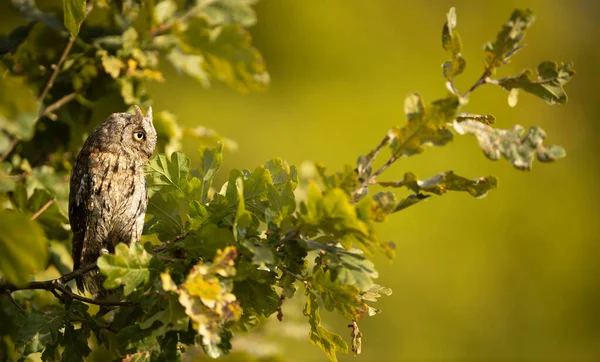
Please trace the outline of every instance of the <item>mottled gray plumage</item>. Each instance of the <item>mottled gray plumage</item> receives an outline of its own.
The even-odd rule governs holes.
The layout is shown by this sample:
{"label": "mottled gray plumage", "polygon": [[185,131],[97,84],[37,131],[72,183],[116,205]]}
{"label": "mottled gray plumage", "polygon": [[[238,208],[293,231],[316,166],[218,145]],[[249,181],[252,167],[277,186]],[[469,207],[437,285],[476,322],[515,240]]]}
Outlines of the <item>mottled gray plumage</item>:
{"label": "mottled gray plumage", "polygon": [[[95,262],[100,255],[107,252],[113,253],[116,245],[121,242],[127,243],[138,242],[142,232],[147,203],[147,192],[143,168],[154,151],[157,137],[152,121],[152,111],[150,107],[145,117],[136,105],[136,114],[122,113],[114,113],[92,131],[79,154],[71,175],[69,203],[69,218],[73,233],[72,252],[75,270]],[[95,297],[103,297],[107,293],[102,287],[103,278],[97,270],[77,279],[78,288],[82,291],[86,289]]]}

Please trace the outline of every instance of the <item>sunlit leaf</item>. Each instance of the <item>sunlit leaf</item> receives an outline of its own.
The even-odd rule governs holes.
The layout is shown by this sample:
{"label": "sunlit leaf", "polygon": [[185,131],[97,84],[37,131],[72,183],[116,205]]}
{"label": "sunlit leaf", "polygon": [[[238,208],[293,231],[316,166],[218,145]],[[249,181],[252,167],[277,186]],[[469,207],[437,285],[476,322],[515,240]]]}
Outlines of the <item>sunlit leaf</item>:
{"label": "sunlit leaf", "polygon": [[3,67],[0,65],[0,132],[6,140],[0,142],[0,155],[8,150],[10,142],[10,137],[23,140],[28,140],[33,137],[35,124],[37,120],[40,104],[36,98],[31,88],[27,86],[23,77],[15,77],[5,72]]}
{"label": "sunlit leaf", "polygon": [[306,296],[306,303],[303,310],[303,314],[308,317],[310,326],[309,339],[312,344],[315,344],[321,348],[330,361],[337,362],[337,352],[344,354],[348,354],[348,346],[339,335],[330,332],[321,325],[321,319],[317,299],[315,295],[307,289]]}
{"label": "sunlit leaf", "polygon": [[184,53],[180,48],[173,48],[167,56],[167,58],[176,70],[190,76],[201,84],[205,88],[210,86],[209,76],[202,66],[204,59],[201,55]]}
{"label": "sunlit leaf", "polygon": [[457,175],[452,171],[446,171],[424,180],[418,180],[416,176],[412,173],[405,173],[403,181],[394,181],[388,182],[380,181],[378,184],[385,187],[406,187],[417,193],[422,192],[427,192],[441,195],[448,191],[464,191],[475,197],[482,197],[486,195],[488,191],[497,187],[498,181],[496,177],[490,176],[473,179],[468,179]]}
{"label": "sunlit leaf", "polygon": [[[19,286],[26,284],[30,279],[31,275],[45,268],[48,258],[48,249],[45,236],[39,224],[30,220],[30,217],[7,210],[0,210],[0,250],[0,270],[9,282]],[[25,229],[27,233],[25,237],[24,233]]]}
{"label": "sunlit leaf", "polygon": [[404,107],[405,113],[408,119],[408,124],[401,128],[399,127],[393,128],[390,134],[393,136],[391,147],[393,153],[396,158],[403,156],[411,156],[423,152],[425,145],[443,146],[453,139],[453,135],[447,128],[447,123],[453,120],[456,114],[459,104],[458,97],[451,95],[444,99],[437,100],[427,107],[418,94],[412,94],[406,98]]}
{"label": "sunlit leaf", "polygon": [[85,18],[86,8],[86,0],[63,0],[63,4],[64,24],[65,26],[73,36],[78,36],[79,30],[81,24]]}
{"label": "sunlit leaf", "polygon": [[125,244],[121,243],[116,246],[114,255],[108,254],[101,256],[98,260],[98,266],[102,274],[106,276],[104,283],[104,287],[110,289],[116,288],[122,285],[124,286],[124,295],[126,296],[132,293],[139,286],[149,282],[150,278],[150,263],[151,257],[139,243],[132,243],[129,247]]}
{"label": "sunlit leaf", "polygon": [[[147,178],[149,189],[153,191],[160,190],[163,192],[174,192],[179,196],[183,197],[187,196],[188,183],[187,178],[190,167],[190,160],[182,152],[174,152],[171,156],[171,160],[167,159],[166,155],[161,154],[150,160],[146,166]],[[153,193],[149,193],[149,197]]]}
{"label": "sunlit leaf", "polygon": [[528,29],[535,19],[531,10],[527,9],[515,9],[510,18],[503,26],[502,30],[497,34],[497,38],[493,43],[489,42],[485,45],[484,49],[486,53],[485,62],[486,68],[492,70],[508,62],[515,53],[522,48],[521,42],[525,36]]}
{"label": "sunlit leaf", "polygon": [[216,0],[211,2],[208,6],[204,7],[199,15],[207,19],[207,20],[211,26],[226,24],[240,24],[245,27],[250,27],[256,23],[256,14],[252,7],[258,0]]}
{"label": "sunlit leaf", "polygon": [[214,28],[208,27],[206,23],[199,18],[190,23],[184,35],[182,46],[185,53],[202,55],[204,59],[202,66],[212,77],[225,83],[243,93],[251,91],[262,91],[266,89],[270,81],[269,73],[267,73],[263,57],[257,49],[253,47],[251,43],[252,39],[250,33],[240,25],[224,25]]}
{"label": "sunlit leaf", "polygon": [[444,62],[442,66],[443,70],[443,75],[451,82],[455,76],[461,74],[464,70],[466,63],[462,55],[462,44],[461,39],[458,33],[455,29],[457,24],[455,7],[452,7],[447,15],[447,20],[443,27],[442,36],[442,45],[450,57],[449,61]]}
{"label": "sunlit leaf", "polygon": [[177,10],[177,3],[173,0],[163,0],[159,2],[154,8],[153,15],[153,19],[155,23],[160,24],[164,23],[172,19],[175,14]]}
{"label": "sunlit leaf", "polygon": [[[545,101],[549,104],[565,104],[567,101],[567,95],[562,87],[572,78],[575,73],[571,63],[565,64],[561,62],[557,63],[553,62],[542,62],[537,69],[537,76],[529,69],[515,77],[507,77],[498,80],[498,84],[507,90],[512,91],[516,89],[520,89],[537,96]],[[511,102],[509,99],[509,104],[516,105],[516,98]]]}
{"label": "sunlit leaf", "polygon": [[459,134],[471,134],[475,135],[485,155],[492,160],[497,160],[501,157],[505,158],[518,169],[523,170],[530,170],[535,157],[541,162],[551,162],[566,156],[566,153],[562,147],[555,145],[545,146],[543,143],[546,136],[545,132],[540,128],[536,126],[532,127],[526,132],[522,126],[516,125],[509,130],[496,129],[475,121],[469,120],[460,123],[456,122],[452,125]]}
{"label": "sunlit leaf", "polygon": [[312,274],[311,283],[312,288],[320,294],[326,308],[331,311],[335,309],[343,316],[349,320],[355,320],[364,317],[368,311],[368,307],[359,297],[360,291],[356,285],[350,284],[342,284],[341,280],[333,278],[330,270],[326,270],[319,268]]}

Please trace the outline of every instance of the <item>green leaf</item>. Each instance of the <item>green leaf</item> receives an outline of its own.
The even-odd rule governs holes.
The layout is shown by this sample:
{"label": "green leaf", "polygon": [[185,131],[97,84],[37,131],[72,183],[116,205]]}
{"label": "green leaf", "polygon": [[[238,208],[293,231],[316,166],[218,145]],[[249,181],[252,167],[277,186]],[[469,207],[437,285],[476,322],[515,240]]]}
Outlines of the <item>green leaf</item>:
{"label": "green leaf", "polygon": [[323,231],[326,235],[331,235],[339,241],[347,250],[351,249],[355,245],[364,250],[370,249],[369,238],[369,230],[366,224],[358,218],[356,207],[351,201],[350,197],[347,193],[340,189],[334,189],[324,195],[323,196],[317,185],[311,182],[308,192],[308,200],[306,204],[306,211],[304,214],[304,222],[312,227],[316,227]]}
{"label": "green leaf", "polygon": [[373,302],[377,302],[378,298],[382,297],[383,296],[389,296],[392,294],[392,290],[389,288],[383,287],[377,284],[374,284],[370,289],[362,293],[361,293],[359,297],[364,300]]}
{"label": "green leaf", "polygon": [[492,71],[496,68],[507,63],[516,52],[522,48],[521,42],[525,36],[528,29],[535,19],[532,11],[528,9],[515,9],[509,20],[504,24],[502,29],[498,34],[495,42],[489,42],[483,47],[486,53],[485,62],[486,68]]}
{"label": "green leaf", "polygon": [[289,181],[295,189],[298,181],[297,166],[291,166],[280,158],[276,158],[270,160],[265,163],[265,168],[269,171],[273,185],[278,191],[282,191],[286,186]]}
{"label": "green leaf", "polygon": [[327,330],[321,326],[321,318],[319,312],[319,308],[316,296],[307,289],[306,294],[306,303],[303,310],[303,314],[309,318],[310,329],[309,336],[309,341],[321,348],[330,361],[337,362],[337,352],[344,354],[348,354],[348,347],[347,345],[340,336]]}
{"label": "green leaf", "polygon": [[173,0],[161,0],[154,8],[153,15],[153,19],[156,24],[162,24],[172,19],[177,11],[177,3]]}
{"label": "green leaf", "polygon": [[[150,160],[146,166],[147,178],[149,190],[155,192],[159,190],[164,193],[174,193],[181,197],[188,197],[188,183],[187,178],[190,168],[190,160],[182,152],[173,152],[171,156],[171,160],[167,159],[166,155],[161,154]],[[148,196],[151,196],[150,191]]]}
{"label": "green leaf", "polygon": [[77,36],[80,28],[81,24],[85,18],[86,8],[86,0],[63,0],[64,25],[69,31],[73,36]]}
{"label": "green leaf", "polygon": [[163,151],[167,154],[171,154],[181,147],[181,143],[183,135],[183,130],[179,124],[176,115],[168,111],[161,111],[155,113],[153,117],[153,124],[156,131],[158,140],[156,150]]}
{"label": "green leaf", "polygon": [[21,140],[29,140],[33,137],[38,116],[39,109],[41,104],[36,98],[32,89],[27,85],[24,77],[15,77],[6,72],[4,67],[0,66],[0,133],[4,141],[0,140],[0,154],[4,154],[10,147],[11,138],[15,138]]}
{"label": "green leaf", "polygon": [[[527,70],[515,77],[507,77],[498,80],[498,84],[505,89],[511,91],[515,89],[522,89],[527,92],[537,96],[545,101],[549,104],[566,104],[567,100],[567,95],[564,90],[563,86],[572,78],[575,72],[571,63],[565,64],[561,62],[557,63],[548,61],[540,64],[537,69],[537,76],[535,76],[531,70]],[[516,101],[512,102],[516,105]]]}
{"label": "green leaf", "polygon": [[150,263],[151,257],[139,243],[132,243],[129,247],[125,244],[121,243],[116,246],[114,255],[108,254],[101,256],[98,260],[98,266],[102,274],[106,276],[103,286],[108,289],[116,288],[122,285],[124,286],[124,295],[126,296],[132,293],[139,286],[148,283],[150,279]]}
{"label": "green leaf", "polygon": [[63,226],[68,223],[68,218],[60,208],[56,200],[47,190],[36,188],[31,196],[27,199],[27,193],[25,185],[19,183],[11,197],[11,203],[16,210],[30,218],[37,214],[35,221],[42,225],[44,232],[48,238],[59,240],[65,240],[69,238],[70,234]]}
{"label": "green leaf", "polygon": [[444,76],[448,81],[452,81],[456,75],[460,74],[465,70],[466,62],[462,55],[462,44],[461,39],[458,33],[455,29],[457,21],[456,20],[456,12],[454,7],[452,7],[447,15],[447,20],[443,27],[442,36],[442,43],[443,47],[449,55],[451,60],[444,62],[442,67]]}
{"label": "green leaf", "polygon": [[407,125],[401,128],[397,127],[391,130],[389,134],[393,137],[391,147],[394,157],[410,156],[420,153],[424,151],[423,145],[443,146],[453,139],[453,135],[447,128],[447,122],[451,122],[455,118],[459,103],[458,99],[455,95],[450,95],[446,98],[435,101],[428,107],[425,106],[421,98],[418,94],[410,94],[405,101],[404,110],[408,119]]}
{"label": "green leaf", "polygon": [[9,282],[19,286],[25,285],[30,279],[30,275],[45,269],[48,259],[48,249],[45,236],[39,224],[34,221],[31,221],[29,217],[6,210],[0,210],[0,247],[0,271]]}
{"label": "green leaf", "polygon": [[280,193],[274,185],[267,185],[267,192],[268,207],[265,211],[265,216],[267,224],[272,222],[279,226],[280,226],[284,219],[292,215],[296,208],[296,203],[294,193],[294,187],[292,181],[288,181]]}
{"label": "green leaf", "polygon": [[67,323],[65,327],[64,338],[63,336],[62,344],[64,348],[61,361],[66,362],[76,362],[83,361],[86,356],[90,354],[91,350],[88,346],[88,339],[90,334],[90,330],[87,326],[83,326],[79,329],[75,330],[72,324]]}
{"label": "green leaf", "polygon": [[160,194],[154,194],[149,200],[147,210],[147,214],[152,215],[152,217],[145,225],[144,234],[149,234],[156,233],[160,241],[169,241],[183,234],[185,230],[180,216],[179,203],[171,193]]}
{"label": "green leaf", "polygon": [[408,207],[412,206],[430,197],[430,195],[414,194],[412,194],[398,202],[393,212],[397,212],[403,210]]}
{"label": "green leaf", "polygon": [[223,82],[243,93],[247,93],[251,91],[262,91],[266,90],[270,81],[270,77],[266,70],[264,59],[258,50],[251,45],[252,38],[249,32],[240,25],[236,24],[230,25],[224,25],[212,28],[201,19],[195,19],[188,24],[187,29],[183,35],[181,47],[184,52],[203,56],[203,68],[214,78]]}
{"label": "green leaf", "polygon": [[206,19],[211,26],[215,26],[225,24],[239,24],[245,27],[253,26],[256,22],[256,14],[252,7],[258,0],[217,0],[211,2],[209,6],[204,7],[200,15]]}
{"label": "green leaf", "polygon": [[179,302],[185,309],[185,313],[190,317],[193,327],[202,336],[202,344],[211,351],[218,351],[222,341],[221,337],[225,325],[235,322],[240,318],[242,312],[235,295],[231,293],[231,283],[221,283],[218,276],[225,278],[235,275],[234,261],[238,254],[236,248],[231,246],[217,252],[212,264],[200,262],[196,264],[187,276],[185,282],[177,288],[168,273],[161,274],[163,289],[179,293]]}
{"label": "green leaf", "polygon": [[[8,174],[3,171],[5,170],[0,169],[0,193],[3,193],[13,191],[15,187],[15,183]],[[2,149],[2,147],[0,144],[0,149]]]}
{"label": "green leaf", "polygon": [[247,201],[251,201],[256,199],[260,199],[262,200],[266,198],[267,190],[267,186],[273,183],[269,170],[264,166],[261,165],[254,170],[247,179],[244,180],[244,199]]}
{"label": "green leaf", "polygon": [[170,292],[166,298],[160,298],[160,310],[157,312],[148,316],[144,317],[140,324],[140,328],[144,330],[145,329],[152,328],[152,336],[160,336],[165,334],[169,331],[185,331],[188,329],[189,321],[189,317],[187,316],[183,307],[178,301],[178,296]]}
{"label": "green leaf", "polygon": [[412,173],[405,173],[403,181],[382,182],[378,182],[379,185],[386,187],[406,187],[417,193],[422,192],[427,192],[441,195],[448,191],[464,191],[475,197],[482,197],[486,196],[488,191],[497,187],[498,181],[496,177],[492,176],[483,177],[471,180],[457,175],[452,171],[445,171],[425,180],[418,180],[416,175]]}
{"label": "green leaf", "polygon": [[42,313],[33,312],[31,313],[26,313],[25,318],[20,326],[19,336],[16,341],[20,353],[25,356],[31,353],[41,352],[46,345],[52,345],[57,343],[62,336],[60,330],[64,325],[66,321],[66,316],[63,311],[47,310]]}
{"label": "green leaf", "polygon": [[475,121],[468,120],[460,123],[456,122],[453,124],[455,130],[460,134],[471,134],[475,135],[485,155],[490,159],[495,161],[502,157],[508,160],[515,167],[520,170],[530,170],[535,156],[541,162],[552,162],[558,159],[565,157],[566,153],[562,147],[554,145],[545,146],[543,143],[546,136],[545,132],[540,128],[536,126],[532,127],[525,133],[525,129],[519,125],[515,125],[512,129],[508,130],[496,129]]}
{"label": "green leaf", "polygon": [[123,61],[116,57],[108,54],[107,50],[99,50],[98,53],[101,59],[102,65],[106,73],[110,75],[114,79],[118,79],[122,69],[124,69],[125,65]]}
{"label": "green leaf", "polygon": [[220,228],[215,224],[211,223],[189,234],[183,241],[184,250],[191,254],[193,257],[207,259],[212,259],[215,255],[217,250],[222,249],[229,245],[233,244],[234,240],[233,234],[230,229],[224,228]]}
{"label": "green leaf", "polygon": [[235,240],[238,241],[246,237],[246,231],[247,227],[251,225],[252,220],[252,216],[250,212],[246,211],[245,204],[244,195],[245,191],[244,188],[244,183],[241,177],[235,181],[235,185],[237,192],[237,198],[238,204],[233,226]]}
{"label": "green leaf", "polygon": [[195,54],[189,54],[183,51],[179,48],[175,47],[167,54],[166,58],[177,71],[188,75],[200,83],[203,87],[208,88],[210,85],[209,74],[204,70],[203,66],[204,60],[203,56]]}
{"label": "green leaf", "polygon": [[356,285],[348,284],[342,284],[341,280],[333,278],[329,269],[325,271],[323,268],[317,268],[313,274],[311,280],[311,286],[315,291],[319,292],[326,308],[330,311],[336,309],[341,315],[349,320],[355,320],[364,317],[368,312],[368,307],[359,297],[360,291]]}
{"label": "green leaf", "polygon": [[204,204],[208,202],[208,193],[213,180],[223,161],[223,147],[220,142],[215,149],[200,148],[200,154],[201,166],[198,170],[200,179],[202,180],[202,185],[200,202]]}
{"label": "green leaf", "polygon": [[342,172],[338,172],[328,175],[325,168],[322,164],[318,163],[315,166],[323,184],[325,188],[325,190],[329,190],[337,188],[344,190],[349,196],[360,184],[357,173],[352,165],[346,164]]}
{"label": "green leaf", "polygon": [[366,258],[361,251],[356,249],[349,251],[333,246],[328,246],[320,249],[327,252],[320,256],[320,261],[331,270],[334,279],[342,285],[351,285],[355,286],[361,291],[366,291],[374,285],[373,280],[377,278],[378,274],[372,261]]}
{"label": "green leaf", "polygon": [[278,307],[279,295],[273,290],[272,286],[275,282],[275,273],[257,269],[256,265],[246,262],[242,262],[238,267],[238,273],[235,279],[233,291],[239,301],[241,306],[246,313],[253,313],[267,317],[276,312]]}

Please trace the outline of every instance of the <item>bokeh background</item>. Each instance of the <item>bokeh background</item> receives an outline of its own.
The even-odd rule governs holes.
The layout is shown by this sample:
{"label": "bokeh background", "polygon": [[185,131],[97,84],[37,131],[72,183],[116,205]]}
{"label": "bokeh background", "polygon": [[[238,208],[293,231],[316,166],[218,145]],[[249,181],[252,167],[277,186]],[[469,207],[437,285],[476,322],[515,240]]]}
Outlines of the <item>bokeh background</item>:
{"label": "bokeh background", "polygon": [[[550,142],[564,146],[569,156],[555,164],[536,164],[530,173],[517,172],[507,162],[486,160],[473,137],[459,137],[446,148],[428,148],[424,154],[398,161],[381,179],[398,179],[409,170],[424,178],[449,169],[468,177],[498,175],[501,187],[479,201],[463,193],[434,197],[394,216],[380,228],[381,238],[397,242],[397,259],[391,264],[379,257],[380,284],[393,288],[394,294],[377,303],[384,312],[359,324],[364,335],[361,357],[343,356],[341,361],[600,361],[600,213],[598,183],[600,179],[599,117],[600,49],[600,2],[581,0],[466,1],[334,0],[262,0],[257,7],[259,22],[252,30],[256,45],[265,56],[273,83],[267,93],[243,95],[218,84],[209,90],[165,67],[166,83],[151,85],[156,110],[167,109],[177,114],[182,124],[207,126],[238,142],[238,152],[227,154],[220,181],[225,181],[228,168],[251,168],[275,156],[297,165],[306,160],[325,162],[330,170],[340,169],[374,147],[391,126],[403,124],[403,99],[410,92],[418,92],[428,101],[446,94],[440,64],[447,59],[441,45],[441,31],[448,9],[455,5],[467,63],[466,72],[456,80],[459,88],[466,90],[482,72],[483,44],[494,37],[515,7],[533,8],[538,18],[526,37],[526,46],[499,75],[512,75],[546,60],[574,61],[578,74],[566,88],[570,98],[567,106],[551,106],[522,91],[517,108],[508,108],[506,91],[488,85],[475,91],[465,111],[495,114],[498,127],[511,127],[514,123],[543,126]],[[305,339],[286,339],[277,349],[290,361],[325,361],[324,354]],[[345,322],[332,314],[323,313],[329,327],[350,340]],[[197,144],[186,144],[183,148],[193,160]],[[286,310],[293,315],[292,304]],[[3,32],[11,26],[5,22]]]}

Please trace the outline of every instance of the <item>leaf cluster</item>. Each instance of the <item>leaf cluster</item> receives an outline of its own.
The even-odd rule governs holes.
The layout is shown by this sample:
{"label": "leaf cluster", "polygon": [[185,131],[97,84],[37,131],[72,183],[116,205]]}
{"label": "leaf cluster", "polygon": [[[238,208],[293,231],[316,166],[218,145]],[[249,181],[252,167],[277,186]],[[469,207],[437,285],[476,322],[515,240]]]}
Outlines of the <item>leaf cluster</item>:
{"label": "leaf cluster", "polygon": [[[447,146],[457,135],[474,135],[488,159],[506,159],[518,170],[530,170],[534,159],[547,163],[566,156],[562,147],[544,144],[546,133],[539,127],[494,128],[494,115],[464,112],[470,93],[488,83],[509,91],[509,104],[515,106],[519,88],[553,104],[567,102],[564,87],[574,74],[572,65],[559,62],[541,62],[536,74],[528,70],[516,76],[493,79],[496,69],[507,63],[522,47],[522,42],[534,19],[531,10],[515,10],[494,41],[485,46],[483,75],[464,93],[455,88],[454,80],[466,67],[455,9],[451,9],[442,30],[442,46],[449,58],[442,66],[448,94],[428,104],[418,93],[407,96],[404,105],[407,123],[391,128],[376,148],[334,173],[318,162],[300,176],[298,168],[276,157],[253,169],[229,170],[224,184],[215,180],[223,165],[224,151],[236,148],[234,143],[205,128],[186,129],[178,124],[176,115],[165,110],[157,113],[154,120],[160,139],[157,155],[145,166],[149,200],[142,243],[116,245],[115,253],[101,256],[95,265],[73,272],[69,250],[71,235],[65,215],[69,175],[76,153],[91,130],[106,116],[97,110],[115,100],[121,108],[152,103],[145,84],[164,81],[164,62],[206,86],[216,79],[244,93],[264,90],[270,80],[261,55],[252,45],[247,28],[257,22],[252,0],[143,1],[63,0],[59,16],[39,10],[33,0],[10,0],[30,22],[0,39],[0,247],[0,344],[20,359],[39,352],[44,360],[80,361],[96,352],[111,360],[178,361],[186,350],[195,348],[216,359],[231,352],[234,335],[259,330],[263,321],[275,315],[284,321],[283,303],[292,298],[301,298],[310,342],[318,346],[334,362],[338,352],[360,354],[363,346],[359,320],[381,312],[373,304],[392,291],[375,283],[379,275],[372,260],[379,253],[392,260],[396,244],[378,238],[377,224],[419,202],[456,190],[481,199],[499,185],[496,176],[469,178],[448,170],[423,180],[408,171],[402,180],[383,181],[378,178],[398,160],[425,152],[427,146]],[[91,300],[72,291],[74,275],[97,269],[105,277],[104,287],[112,291],[105,301]],[[339,312],[351,329],[350,341],[327,329],[322,317],[323,310]],[[185,136],[202,145],[193,160],[178,151]],[[87,22],[93,11],[104,11],[111,21],[99,26]],[[397,198],[398,188],[408,189],[408,194]],[[389,156],[379,165],[377,158],[387,151]]]}

